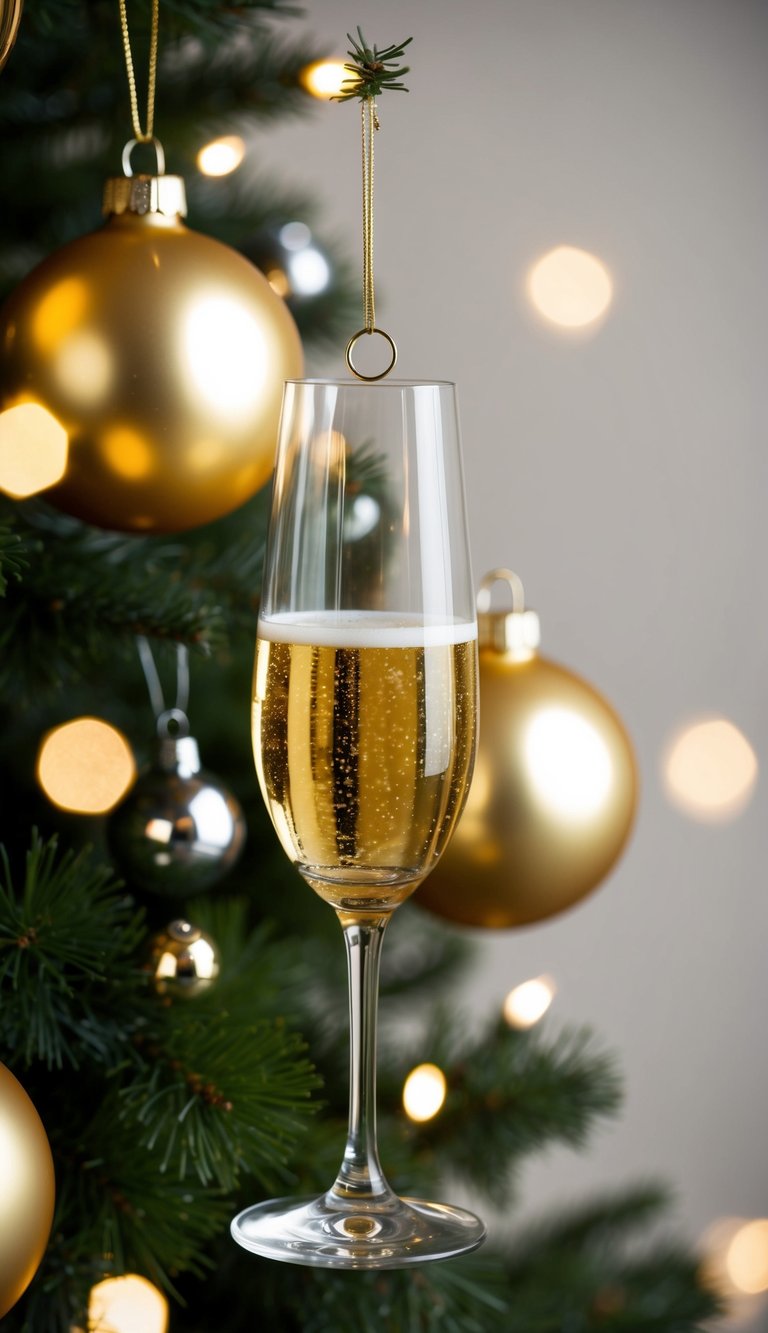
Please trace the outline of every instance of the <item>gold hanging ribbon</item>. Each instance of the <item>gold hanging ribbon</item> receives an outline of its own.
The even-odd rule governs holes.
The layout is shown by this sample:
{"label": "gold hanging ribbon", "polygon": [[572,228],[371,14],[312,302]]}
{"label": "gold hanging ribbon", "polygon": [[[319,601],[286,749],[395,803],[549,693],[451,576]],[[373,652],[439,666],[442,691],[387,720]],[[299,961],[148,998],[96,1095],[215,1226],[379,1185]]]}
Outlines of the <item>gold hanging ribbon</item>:
{"label": "gold hanging ribbon", "polygon": [[373,261],[373,200],[374,178],[374,136],[379,127],[375,100],[369,97],[362,100],[361,105],[362,133],[362,170],[363,192],[362,218],[363,222],[363,306],[365,331],[370,334],[375,329],[375,307]]}
{"label": "gold hanging ribbon", "polygon": [[153,142],[154,114],[158,50],[159,0],[152,0],[152,7],[148,83],[146,122],[146,130],[142,131],[138,105],[136,83],[127,16],[126,0],[119,0],[122,35],[130,98],[132,124],[135,140],[140,143]]}
{"label": "gold hanging ribbon", "polygon": [[[346,347],[346,364],[357,378],[372,381],[384,378],[393,368],[397,359],[397,348],[391,336],[383,330],[376,327],[373,257],[374,213],[373,201],[374,179],[374,136],[379,127],[376,104],[373,96],[361,99],[362,139],[362,167],[363,281],[363,305],[364,327],[354,334]],[[364,374],[354,364],[353,353],[358,341],[363,334],[370,335],[375,333],[380,335],[389,346],[390,361],[381,373],[370,375]]]}

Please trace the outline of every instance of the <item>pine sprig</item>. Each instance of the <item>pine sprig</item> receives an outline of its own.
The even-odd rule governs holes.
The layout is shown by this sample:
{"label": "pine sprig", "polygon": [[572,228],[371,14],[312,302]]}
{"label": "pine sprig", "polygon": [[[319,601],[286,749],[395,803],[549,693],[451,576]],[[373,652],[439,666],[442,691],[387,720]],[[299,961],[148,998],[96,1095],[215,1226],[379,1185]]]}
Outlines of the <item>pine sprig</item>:
{"label": "pine sprig", "polygon": [[30,553],[29,546],[25,546],[21,536],[16,529],[13,519],[9,518],[0,521],[0,597],[4,596],[8,587],[9,579],[21,580],[23,570],[27,567]]}
{"label": "pine sprig", "polygon": [[347,53],[351,60],[343,65],[350,75],[344,82],[344,86],[349,85],[348,90],[336,95],[334,100],[347,101],[356,98],[363,100],[374,99],[384,91],[408,91],[401,78],[409,72],[409,67],[397,65],[406,47],[413,40],[410,36],[403,42],[380,49],[376,46],[369,47],[359,26],[357,26],[357,41],[350,33],[346,34],[351,45]]}
{"label": "pine sprig", "polygon": [[621,1083],[613,1058],[595,1050],[592,1036],[587,1030],[564,1032],[548,1044],[538,1031],[519,1032],[497,1023],[479,1040],[450,1051],[456,1040],[456,1020],[438,1016],[434,1034],[420,1058],[434,1060],[446,1073],[449,1094],[439,1115],[413,1135],[440,1155],[446,1168],[455,1171],[499,1204],[507,1197],[511,1179],[520,1160],[529,1153],[557,1141],[577,1147],[583,1146],[598,1119],[616,1114],[621,1102]]}
{"label": "pine sprig", "polygon": [[288,1176],[284,1169],[289,1153],[317,1106],[308,1099],[320,1081],[303,1054],[305,1044],[282,1023],[259,1023],[244,1027],[234,1024],[227,1012],[205,1021],[176,1013],[164,1047],[149,1039],[141,1043],[147,1059],[143,1074],[134,1075],[120,1093],[120,1118],[138,1128],[140,1145],[160,1154],[162,1171],[183,1180],[194,1174],[204,1186],[215,1182],[226,1190],[234,1189],[241,1173],[257,1176],[269,1189]]}
{"label": "pine sprig", "polygon": [[108,983],[114,1002],[121,988],[128,993],[141,985],[132,957],[144,933],[143,919],[113,880],[111,870],[93,864],[88,852],[60,854],[56,837],[45,843],[35,831],[21,886],[16,885],[5,849],[0,847],[0,984],[4,996],[0,1012],[0,1036],[14,1063],[42,1060],[50,1067],[61,1067],[65,1062],[75,1067],[86,1057],[102,1062],[112,1060],[124,1049],[127,1034],[113,1012],[102,1018]]}

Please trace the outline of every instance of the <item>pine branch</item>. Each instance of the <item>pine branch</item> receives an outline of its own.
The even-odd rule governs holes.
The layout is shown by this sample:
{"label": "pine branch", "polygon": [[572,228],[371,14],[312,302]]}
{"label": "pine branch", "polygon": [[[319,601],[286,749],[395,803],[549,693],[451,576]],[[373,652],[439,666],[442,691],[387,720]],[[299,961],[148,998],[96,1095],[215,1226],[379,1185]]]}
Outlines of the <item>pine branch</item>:
{"label": "pine branch", "polygon": [[131,957],[144,933],[142,917],[120,891],[109,870],[92,864],[88,853],[59,855],[56,837],[44,844],[35,832],[27,858],[23,884],[17,888],[5,849],[0,847],[0,986],[3,992],[0,1023],[3,1044],[14,1064],[43,1060],[49,1068],[67,1063],[75,1068],[86,1058],[102,1062],[112,1061],[125,1051],[126,1031],[110,1007],[139,988],[140,980]]}
{"label": "pine branch", "polygon": [[512,1333],[556,1333],[572,1323],[585,1330],[613,1330],[631,1333],[642,1328],[643,1333],[692,1333],[721,1311],[713,1293],[704,1286],[697,1257],[677,1244],[656,1239],[651,1247],[643,1246],[643,1230],[658,1224],[669,1204],[668,1191],[662,1186],[640,1185],[622,1193],[599,1198],[556,1218],[529,1226],[508,1254],[508,1279],[516,1296],[508,1326]]}
{"label": "pine branch", "polygon": [[357,41],[351,34],[347,34],[351,47],[348,52],[351,60],[343,66],[350,73],[344,84],[350,85],[348,90],[336,95],[334,100],[347,101],[356,98],[363,100],[374,99],[386,90],[409,91],[400,80],[409,72],[409,66],[398,66],[397,62],[401,59],[406,47],[413,40],[410,36],[403,42],[380,49],[376,46],[369,47],[359,26]]}
{"label": "pine branch", "polygon": [[143,1073],[132,1078],[120,1091],[122,1121],[139,1129],[139,1144],[161,1155],[160,1170],[183,1180],[195,1173],[202,1184],[216,1183],[227,1190],[234,1189],[242,1172],[257,1176],[268,1188],[287,1176],[283,1169],[293,1145],[317,1107],[307,1099],[320,1082],[308,1061],[300,1057],[305,1046],[298,1036],[287,1031],[283,1023],[236,1026],[226,1012],[205,1020],[176,1009],[162,1040],[144,1039],[140,1048],[146,1060]]}
{"label": "pine branch", "polygon": [[23,571],[27,567],[31,550],[29,545],[25,546],[22,537],[16,530],[13,518],[9,517],[0,520],[0,597],[4,596],[8,588],[9,579],[20,580]]}
{"label": "pine branch", "polygon": [[515,1032],[501,1022],[493,1026],[483,1038],[456,1051],[456,1021],[439,1014],[431,1041],[426,1042],[420,1058],[434,1060],[446,1075],[449,1093],[438,1117],[412,1132],[418,1144],[439,1154],[446,1170],[454,1170],[497,1203],[505,1201],[511,1176],[522,1156],[557,1140],[576,1147],[583,1146],[597,1119],[616,1114],[621,1101],[620,1080],[612,1058],[593,1049],[593,1039],[588,1031],[565,1032],[548,1045],[538,1030]]}

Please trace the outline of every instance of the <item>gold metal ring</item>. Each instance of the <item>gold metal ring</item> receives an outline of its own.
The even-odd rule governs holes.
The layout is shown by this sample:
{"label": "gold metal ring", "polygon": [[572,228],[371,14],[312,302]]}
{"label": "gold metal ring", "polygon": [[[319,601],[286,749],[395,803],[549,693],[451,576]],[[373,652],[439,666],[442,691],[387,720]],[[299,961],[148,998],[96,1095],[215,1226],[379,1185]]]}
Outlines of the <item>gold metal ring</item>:
{"label": "gold metal ring", "polygon": [[129,178],[133,176],[133,170],[131,164],[131,156],[134,149],[139,143],[151,144],[155,151],[157,162],[157,175],[161,176],[165,174],[165,160],[164,151],[161,143],[155,136],[151,135],[141,139],[134,138],[128,141],[124,147],[122,155],[122,163],[124,175]]}
{"label": "gold metal ring", "polygon": [[[351,372],[359,379],[371,382],[380,380],[390,373],[397,361],[397,350],[395,342],[390,335],[380,328],[376,327],[372,329],[362,328],[353,335],[347,344],[345,356],[347,365]],[[362,335],[379,334],[388,344],[391,351],[391,360],[384,370],[377,374],[369,375],[363,373],[356,368],[352,359],[352,354],[358,341]]]}

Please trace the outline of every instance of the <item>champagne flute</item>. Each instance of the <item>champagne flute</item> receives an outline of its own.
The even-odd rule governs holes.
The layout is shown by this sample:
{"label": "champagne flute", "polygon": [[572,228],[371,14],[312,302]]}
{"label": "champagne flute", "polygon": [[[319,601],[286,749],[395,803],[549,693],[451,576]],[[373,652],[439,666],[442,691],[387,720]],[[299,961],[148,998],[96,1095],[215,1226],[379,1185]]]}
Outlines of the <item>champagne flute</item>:
{"label": "champagne flute", "polygon": [[350,1098],[348,1138],[337,1180],[320,1198],[277,1199],[250,1206],[234,1219],[231,1232],[241,1246],[272,1259],[331,1268],[386,1268],[445,1258],[477,1248],[486,1229],[475,1215],[447,1204],[397,1198],[383,1174],[376,1142],[375,1068],[379,954],[383,933],[394,909],[415,890],[442,854],[464,804],[474,759],[477,710],[476,629],[454,386],[448,383],[288,381],[284,391],[254,673],[252,718],[255,761],[261,790],[283,848],[310,887],[335,909],[343,930],[348,959],[350,1034]]}

